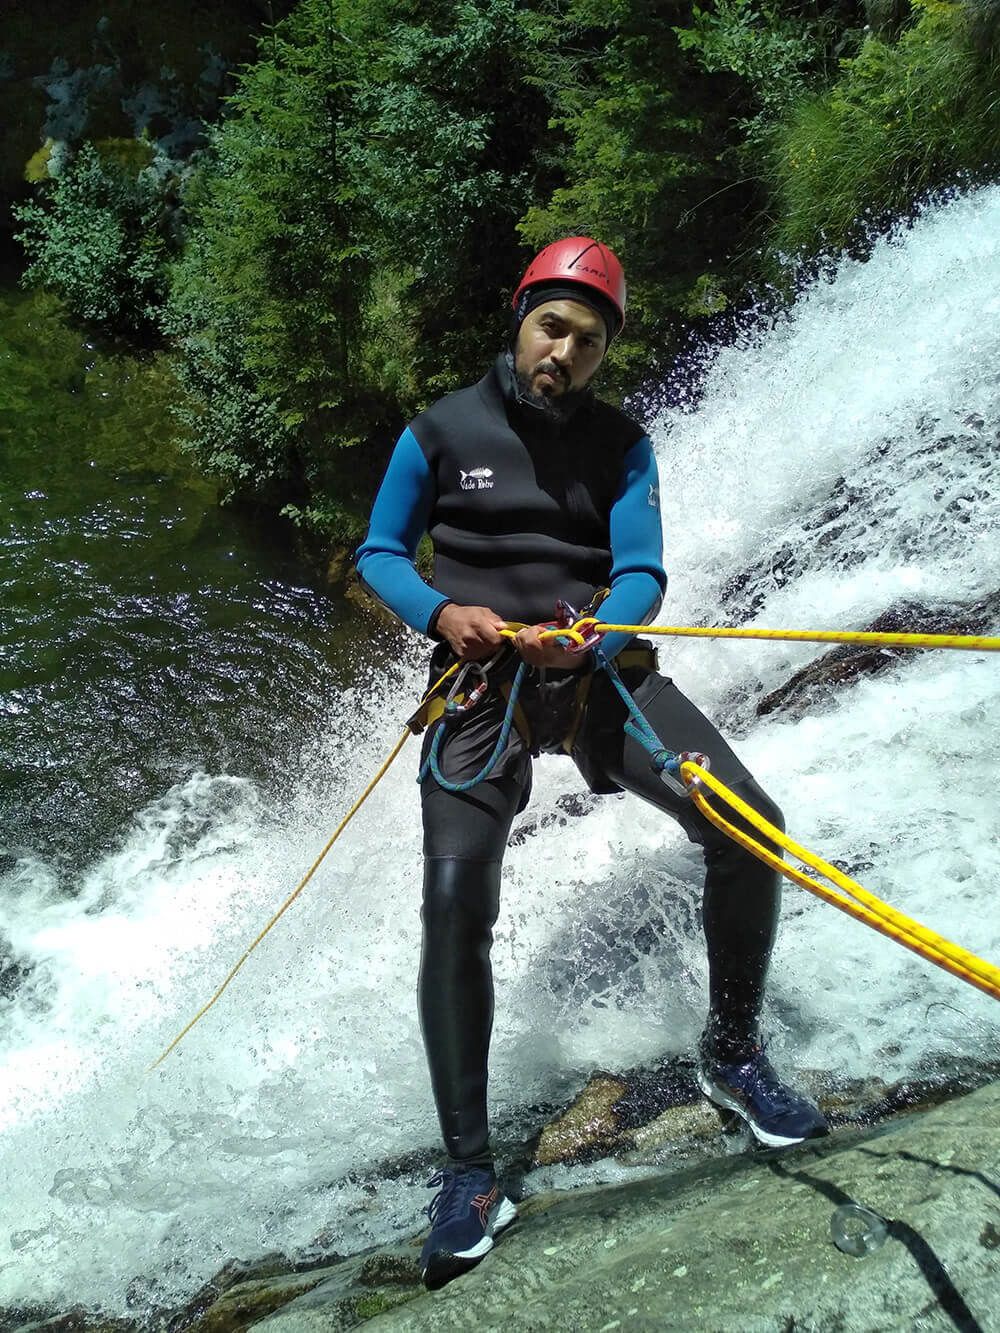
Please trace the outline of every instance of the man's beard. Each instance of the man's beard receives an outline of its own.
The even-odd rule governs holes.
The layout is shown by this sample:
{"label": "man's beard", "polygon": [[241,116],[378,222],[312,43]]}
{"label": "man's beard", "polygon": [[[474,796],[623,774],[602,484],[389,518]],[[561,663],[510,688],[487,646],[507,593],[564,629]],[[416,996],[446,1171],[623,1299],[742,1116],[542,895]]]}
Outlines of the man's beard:
{"label": "man's beard", "polygon": [[543,419],[554,424],[562,424],[575,412],[586,393],[586,389],[573,390],[567,387],[559,394],[545,394],[534,389],[532,383],[534,376],[544,366],[556,375],[561,375],[565,384],[565,377],[558,369],[544,362],[534,368],[530,375],[518,369],[512,353],[507,355],[515,377],[519,402],[538,411]]}

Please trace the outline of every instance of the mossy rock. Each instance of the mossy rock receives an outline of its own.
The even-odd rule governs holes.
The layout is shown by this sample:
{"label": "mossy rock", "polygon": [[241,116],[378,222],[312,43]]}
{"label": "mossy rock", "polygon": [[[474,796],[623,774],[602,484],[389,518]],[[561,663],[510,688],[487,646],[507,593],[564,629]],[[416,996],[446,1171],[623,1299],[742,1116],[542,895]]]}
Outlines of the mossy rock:
{"label": "mossy rock", "polygon": [[129,173],[135,175],[152,163],[155,155],[154,148],[148,140],[131,138],[105,138],[95,142],[94,147],[99,157],[106,162],[116,164]]}

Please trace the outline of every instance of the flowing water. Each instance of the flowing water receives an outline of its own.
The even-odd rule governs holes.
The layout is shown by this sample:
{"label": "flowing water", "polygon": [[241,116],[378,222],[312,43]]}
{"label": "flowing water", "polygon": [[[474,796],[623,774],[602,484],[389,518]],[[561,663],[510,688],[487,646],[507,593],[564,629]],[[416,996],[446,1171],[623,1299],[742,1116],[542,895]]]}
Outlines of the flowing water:
{"label": "flowing water", "polygon": [[[407,1173],[379,1184],[378,1164],[434,1147],[436,1133],[412,996],[419,948],[419,824],[412,753],[405,752],[317,877],[216,1006],[154,1074],[143,1070],[207,997],[303,871],[394,740],[420,685],[419,644],[391,671],[346,654],[341,616],[274,557],[252,556],[179,466],[160,460],[162,420],[140,441],[120,402],[158,391],[107,362],[83,373],[94,417],[69,410],[66,384],[38,383],[13,409],[51,402],[51,418],[4,456],[0,478],[13,503],[3,644],[6,853],[3,868],[0,1304],[80,1302],[127,1313],[182,1299],[232,1256],[351,1248],[413,1230],[426,1191]],[[863,264],[846,262],[769,329],[706,357],[703,394],[655,415],[671,585],[663,620],[856,629],[903,597],[934,605],[975,600],[1000,588],[1000,188],[934,208]],[[791,831],[905,911],[995,962],[1000,956],[996,782],[1000,661],[990,654],[922,653],[825,696],[803,715],[755,719],[751,703],[821,651],[811,645],[672,642],[661,650],[666,670],[728,730],[759,779],[783,804]],[[508,857],[495,953],[498,999],[491,1091],[498,1117],[528,1130],[536,1107],[572,1092],[595,1066],[617,1069],[691,1048],[703,1018],[706,966],[698,921],[699,857],[669,822],[627,798],[601,798],[584,817],[570,817],[557,801],[582,785],[569,763],[540,760],[532,806]],[[781,1064],[889,1079],[999,1059],[997,1004],[793,887],[788,889],[766,1020]],[[118,405],[124,462],[99,422],[104,389]]]}

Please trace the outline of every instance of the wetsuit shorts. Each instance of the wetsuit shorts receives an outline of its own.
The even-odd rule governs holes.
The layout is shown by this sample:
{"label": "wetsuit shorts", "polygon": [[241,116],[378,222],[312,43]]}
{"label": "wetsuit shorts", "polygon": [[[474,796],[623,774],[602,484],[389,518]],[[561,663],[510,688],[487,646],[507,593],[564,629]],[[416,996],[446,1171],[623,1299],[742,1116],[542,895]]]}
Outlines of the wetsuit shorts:
{"label": "wetsuit shorts", "polygon": [[[574,732],[569,754],[593,793],[631,791],[679,820],[688,837],[708,850],[728,844],[728,839],[698,811],[691,800],[670,789],[653,769],[648,751],[624,733],[627,709],[605,673],[598,669],[586,683],[578,672],[528,672],[519,697],[530,735],[513,728],[506,748],[489,777],[465,793],[448,793],[429,773],[421,783],[425,857],[501,860],[514,817],[526,807],[530,796],[533,753],[563,753],[567,735]],[[670,679],[649,666],[624,666],[619,674],[657,736],[667,749],[699,751],[709,756],[711,771],[769,818],[781,816],[715,727]],[[440,719],[429,727],[423,741],[422,764],[439,727],[447,728],[439,749],[440,772],[449,782],[467,781],[480,771],[494,749],[507,706],[499,685],[512,677],[518,658],[490,678],[495,688],[467,715],[451,723]],[[430,673],[436,680],[449,656],[445,646],[436,653]],[[579,692],[585,683],[586,699],[579,709]],[[650,661],[656,661],[649,644]]]}

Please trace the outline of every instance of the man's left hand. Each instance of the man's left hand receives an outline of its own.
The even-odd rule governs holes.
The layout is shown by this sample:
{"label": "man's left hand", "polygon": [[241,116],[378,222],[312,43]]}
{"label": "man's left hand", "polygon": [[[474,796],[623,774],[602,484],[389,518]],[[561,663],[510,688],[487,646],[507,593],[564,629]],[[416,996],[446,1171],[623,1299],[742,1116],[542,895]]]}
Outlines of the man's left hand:
{"label": "man's left hand", "polygon": [[573,652],[553,638],[542,641],[540,637],[542,632],[552,628],[544,624],[523,628],[517,633],[514,643],[517,650],[525,661],[531,666],[574,671],[580,670],[590,661],[590,654]]}

